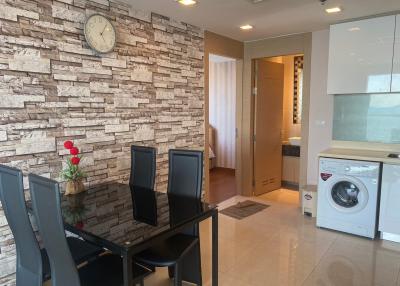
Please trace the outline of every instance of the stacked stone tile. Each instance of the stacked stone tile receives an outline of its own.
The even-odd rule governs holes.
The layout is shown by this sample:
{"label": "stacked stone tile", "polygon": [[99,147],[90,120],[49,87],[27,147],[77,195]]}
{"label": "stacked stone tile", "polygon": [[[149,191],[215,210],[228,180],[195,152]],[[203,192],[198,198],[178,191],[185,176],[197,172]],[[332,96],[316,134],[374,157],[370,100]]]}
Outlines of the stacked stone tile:
{"label": "stacked stone tile", "polygon": [[[203,33],[201,29],[155,14],[138,11],[126,4],[113,0],[53,0],[0,0],[0,163],[20,168],[26,173],[31,172],[57,179],[66,155],[62,145],[66,139],[72,139],[84,152],[83,166],[88,175],[87,186],[109,181],[126,181],[130,173],[130,144],[158,146],[157,190],[166,190],[168,160],[167,153],[169,148],[204,148]],[[86,18],[93,13],[100,13],[112,20],[117,31],[117,44],[114,52],[106,55],[98,55],[91,50],[84,39],[83,24]],[[13,239],[4,216],[0,207],[0,285],[14,285],[15,260]]]}

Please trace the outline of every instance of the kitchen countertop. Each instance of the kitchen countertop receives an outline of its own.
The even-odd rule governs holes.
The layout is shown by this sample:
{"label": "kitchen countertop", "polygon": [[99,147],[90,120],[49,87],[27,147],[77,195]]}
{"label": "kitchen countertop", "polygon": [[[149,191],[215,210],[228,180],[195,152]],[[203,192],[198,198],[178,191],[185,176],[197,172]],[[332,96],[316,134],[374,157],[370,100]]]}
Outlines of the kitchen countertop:
{"label": "kitchen countertop", "polygon": [[349,159],[365,161],[381,162],[389,164],[396,164],[400,165],[400,158],[390,158],[387,156],[391,153],[400,153],[400,152],[390,151],[365,150],[361,149],[354,149],[336,148],[332,148],[323,151],[319,153],[319,157],[324,157],[344,159]]}

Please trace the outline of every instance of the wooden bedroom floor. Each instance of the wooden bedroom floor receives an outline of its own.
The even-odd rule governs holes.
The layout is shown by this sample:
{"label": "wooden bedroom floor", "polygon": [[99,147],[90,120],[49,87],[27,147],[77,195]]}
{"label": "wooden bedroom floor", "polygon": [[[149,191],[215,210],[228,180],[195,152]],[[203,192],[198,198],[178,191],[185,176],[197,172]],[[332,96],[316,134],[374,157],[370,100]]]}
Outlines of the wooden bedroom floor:
{"label": "wooden bedroom floor", "polygon": [[210,170],[210,196],[209,194],[210,203],[219,203],[237,195],[236,190],[235,171],[234,169],[222,168],[214,168]]}

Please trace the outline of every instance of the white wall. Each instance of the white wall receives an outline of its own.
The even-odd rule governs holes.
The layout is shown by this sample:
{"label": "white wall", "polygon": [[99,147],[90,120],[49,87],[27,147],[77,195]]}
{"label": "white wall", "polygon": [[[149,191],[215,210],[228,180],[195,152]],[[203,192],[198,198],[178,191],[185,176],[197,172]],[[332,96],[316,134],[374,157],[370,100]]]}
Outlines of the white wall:
{"label": "white wall", "polygon": [[216,156],[216,167],[230,168],[235,169],[235,140],[236,114],[236,62],[232,60],[228,61],[212,61],[212,57],[210,55],[209,70],[209,123],[215,130],[215,150],[213,150]]}
{"label": "white wall", "polygon": [[333,108],[333,95],[327,95],[328,58],[329,56],[329,30],[324,30],[320,31],[312,32],[311,74],[310,93],[309,126],[308,159],[307,184],[317,184],[318,180],[318,153],[330,147],[332,142],[332,130]]}

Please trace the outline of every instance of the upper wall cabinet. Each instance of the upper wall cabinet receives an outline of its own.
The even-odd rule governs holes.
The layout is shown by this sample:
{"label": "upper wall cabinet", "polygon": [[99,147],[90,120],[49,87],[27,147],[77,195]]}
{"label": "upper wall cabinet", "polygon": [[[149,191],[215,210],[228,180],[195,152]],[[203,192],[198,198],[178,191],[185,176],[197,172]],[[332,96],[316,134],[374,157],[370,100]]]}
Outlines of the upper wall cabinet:
{"label": "upper wall cabinet", "polygon": [[391,91],[394,92],[400,92],[400,15],[397,15],[396,20],[396,34],[395,38],[394,55],[393,66],[392,83],[392,87]]}
{"label": "upper wall cabinet", "polygon": [[328,76],[328,94],[344,94],[373,93],[390,92],[391,84],[393,57],[393,49],[396,20],[396,16],[387,16],[377,18],[332,25],[330,29],[329,59]]}

